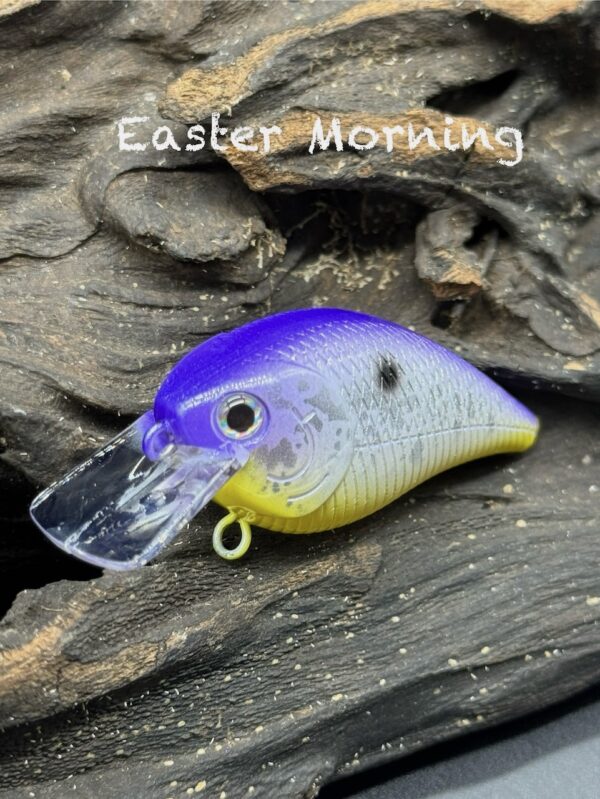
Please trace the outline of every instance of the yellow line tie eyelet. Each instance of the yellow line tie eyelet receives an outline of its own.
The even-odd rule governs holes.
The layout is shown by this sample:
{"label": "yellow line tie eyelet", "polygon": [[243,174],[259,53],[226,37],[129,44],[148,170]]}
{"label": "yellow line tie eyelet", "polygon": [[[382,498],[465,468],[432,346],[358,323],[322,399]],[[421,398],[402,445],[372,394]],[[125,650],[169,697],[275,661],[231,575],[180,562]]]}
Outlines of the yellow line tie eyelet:
{"label": "yellow line tie eyelet", "polygon": [[[250,524],[244,519],[238,518],[236,512],[232,511],[220,520],[215,526],[212,539],[214,551],[221,557],[227,560],[235,560],[241,558],[248,550],[250,546],[252,537],[252,532]],[[239,525],[241,533],[241,537],[237,546],[232,549],[227,548],[223,543],[223,537],[227,528],[235,522]]]}

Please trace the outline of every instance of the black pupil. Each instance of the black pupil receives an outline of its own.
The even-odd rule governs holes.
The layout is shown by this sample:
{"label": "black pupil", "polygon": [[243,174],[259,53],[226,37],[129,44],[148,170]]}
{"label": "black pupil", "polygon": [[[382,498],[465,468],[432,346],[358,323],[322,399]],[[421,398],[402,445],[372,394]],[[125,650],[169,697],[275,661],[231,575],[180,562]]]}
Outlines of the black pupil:
{"label": "black pupil", "polygon": [[255,414],[253,409],[248,405],[244,403],[239,403],[229,409],[226,420],[229,428],[239,433],[243,433],[250,429],[254,423],[255,419]]}

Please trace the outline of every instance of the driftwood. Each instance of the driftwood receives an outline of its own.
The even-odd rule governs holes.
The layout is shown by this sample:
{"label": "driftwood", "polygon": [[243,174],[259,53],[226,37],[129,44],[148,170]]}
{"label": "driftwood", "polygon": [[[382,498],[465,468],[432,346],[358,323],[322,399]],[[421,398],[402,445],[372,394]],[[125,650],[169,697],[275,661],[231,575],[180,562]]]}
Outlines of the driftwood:
{"label": "driftwood", "polygon": [[[41,3],[11,0],[0,16],[3,122],[0,144],[0,463],[3,602],[8,611],[0,626],[0,797],[128,796],[309,797],[331,779],[552,703],[600,678],[599,485],[600,312],[598,136],[598,8],[575,0],[462,2],[171,3]],[[219,513],[209,508],[157,563],[131,575],[100,574],[53,550],[25,519],[30,496],[147,408],[162,377],[181,354],[207,336],[276,310],[316,304],[356,308],[406,323],[449,346],[502,380],[542,416],[539,446],[523,456],[474,463],[441,476],[352,528],[310,538],[258,533],[248,558],[233,567],[212,555],[209,532]],[[441,140],[447,117],[490,130],[509,125],[525,133],[523,160],[512,168],[497,162],[515,149],[415,150],[408,148],[307,152],[314,121],[336,116],[346,136],[351,125],[428,125]],[[189,124],[209,125],[214,111],[225,127],[279,125],[269,152],[158,150],[119,151],[117,122],[124,116],[148,117],[135,128],[136,140],[149,142],[156,127],[168,125],[176,142],[186,143]]]}

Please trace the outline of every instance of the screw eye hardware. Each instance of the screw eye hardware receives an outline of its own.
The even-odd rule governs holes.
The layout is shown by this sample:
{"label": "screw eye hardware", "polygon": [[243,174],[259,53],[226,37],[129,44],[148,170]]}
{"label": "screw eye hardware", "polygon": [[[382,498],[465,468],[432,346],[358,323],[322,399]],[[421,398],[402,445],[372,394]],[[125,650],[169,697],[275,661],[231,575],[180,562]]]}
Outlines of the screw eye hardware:
{"label": "screw eye hardware", "polygon": [[[252,537],[252,532],[250,524],[244,519],[239,519],[235,511],[232,511],[221,519],[214,528],[212,541],[214,550],[219,556],[227,560],[235,560],[241,558],[248,550],[250,546]],[[236,547],[232,548],[226,547],[223,542],[224,535],[228,527],[237,522],[240,528],[241,534],[240,540]]]}

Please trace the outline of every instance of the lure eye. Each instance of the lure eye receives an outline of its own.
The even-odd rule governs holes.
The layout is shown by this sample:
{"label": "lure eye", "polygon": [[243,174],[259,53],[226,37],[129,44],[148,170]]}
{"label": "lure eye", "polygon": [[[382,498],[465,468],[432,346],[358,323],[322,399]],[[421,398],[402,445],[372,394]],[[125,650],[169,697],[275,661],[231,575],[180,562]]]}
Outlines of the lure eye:
{"label": "lure eye", "polygon": [[217,418],[219,428],[223,434],[229,438],[236,439],[246,438],[254,434],[263,425],[265,413],[262,404],[255,398],[247,394],[239,393],[226,398],[219,407]]}

